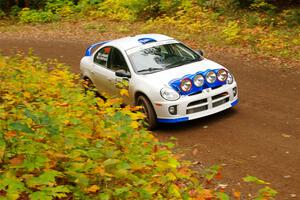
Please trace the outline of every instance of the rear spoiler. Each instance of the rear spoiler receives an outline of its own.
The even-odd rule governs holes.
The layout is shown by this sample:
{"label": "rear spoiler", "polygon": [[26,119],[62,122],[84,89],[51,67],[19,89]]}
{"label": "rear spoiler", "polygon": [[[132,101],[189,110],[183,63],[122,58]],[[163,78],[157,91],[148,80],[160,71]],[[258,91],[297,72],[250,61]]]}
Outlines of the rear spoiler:
{"label": "rear spoiler", "polygon": [[96,47],[100,46],[108,42],[109,41],[106,41],[102,42],[96,43],[90,46],[86,49],[85,56],[91,56],[92,54],[92,50]]}

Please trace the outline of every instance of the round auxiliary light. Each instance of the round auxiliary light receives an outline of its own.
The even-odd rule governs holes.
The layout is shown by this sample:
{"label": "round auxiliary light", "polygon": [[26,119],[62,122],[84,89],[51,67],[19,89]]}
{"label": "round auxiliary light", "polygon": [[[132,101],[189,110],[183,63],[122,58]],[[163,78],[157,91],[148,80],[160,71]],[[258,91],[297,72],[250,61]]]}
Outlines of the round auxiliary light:
{"label": "round auxiliary light", "polygon": [[213,71],[209,71],[206,75],[206,81],[211,84],[215,82],[217,78],[217,76],[215,72]]}
{"label": "round auxiliary light", "polygon": [[222,69],[220,69],[217,74],[217,79],[222,82],[225,82],[227,80],[228,76],[228,72],[226,70]]}
{"label": "round auxiliary light", "polygon": [[180,88],[183,92],[187,92],[191,90],[192,86],[192,81],[189,79],[183,79],[180,84]]}
{"label": "round auxiliary light", "polygon": [[199,87],[203,86],[204,82],[205,81],[203,76],[199,74],[194,77],[194,82],[195,86]]}

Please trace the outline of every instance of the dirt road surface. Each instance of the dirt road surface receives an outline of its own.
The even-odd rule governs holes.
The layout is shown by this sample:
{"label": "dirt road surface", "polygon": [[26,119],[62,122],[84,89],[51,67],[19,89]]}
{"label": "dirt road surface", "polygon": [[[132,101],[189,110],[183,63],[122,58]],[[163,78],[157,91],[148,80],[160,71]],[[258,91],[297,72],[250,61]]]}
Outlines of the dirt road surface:
{"label": "dirt road surface", "polygon": [[[280,192],[277,199],[283,200],[288,199],[300,199],[300,73],[300,68],[288,69],[276,66],[266,62],[259,62],[255,59],[247,59],[242,56],[234,56],[229,53],[218,53],[210,52],[210,58],[229,68],[234,74],[238,82],[240,103],[234,108],[212,116],[184,123],[160,126],[156,133],[161,140],[167,140],[172,136],[177,138],[178,147],[187,159],[208,165],[219,164],[223,166],[224,182],[238,189],[241,178],[248,174],[269,181],[272,187]],[[55,58],[71,66],[74,72],[79,73],[79,61],[89,43],[81,42],[53,40],[20,40],[8,37],[0,39],[0,47],[4,54],[14,54],[17,49],[26,51],[30,48],[34,49],[36,54],[45,59],[50,58]]]}

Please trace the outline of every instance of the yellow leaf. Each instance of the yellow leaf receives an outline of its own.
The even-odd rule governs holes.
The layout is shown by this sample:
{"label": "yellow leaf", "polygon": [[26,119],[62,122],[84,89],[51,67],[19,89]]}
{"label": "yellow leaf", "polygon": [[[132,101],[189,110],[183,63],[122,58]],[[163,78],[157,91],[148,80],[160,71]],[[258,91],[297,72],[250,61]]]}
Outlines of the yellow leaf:
{"label": "yellow leaf", "polygon": [[30,98],[31,94],[29,92],[25,91],[23,94],[24,97],[26,98]]}
{"label": "yellow leaf", "polygon": [[120,95],[123,96],[129,96],[128,90],[124,89],[121,89],[120,91]]}
{"label": "yellow leaf", "polygon": [[68,126],[71,125],[70,121],[69,120],[65,120],[63,121],[64,125]]}
{"label": "yellow leaf", "polygon": [[90,186],[92,187],[87,188],[87,190],[86,191],[90,193],[94,193],[98,191],[100,189],[99,186],[95,185]]}
{"label": "yellow leaf", "polygon": [[139,127],[139,123],[136,121],[132,121],[131,123],[131,127],[135,129],[137,129]]}

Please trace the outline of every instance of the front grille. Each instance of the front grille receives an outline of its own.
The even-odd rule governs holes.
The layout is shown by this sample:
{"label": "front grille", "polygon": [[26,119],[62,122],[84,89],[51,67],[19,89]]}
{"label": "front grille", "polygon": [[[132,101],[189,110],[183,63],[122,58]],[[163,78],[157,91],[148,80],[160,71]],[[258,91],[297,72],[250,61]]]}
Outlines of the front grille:
{"label": "front grille", "polygon": [[197,105],[202,104],[207,102],[207,99],[203,99],[199,100],[192,102],[187,105],[187,107],[189,107]]}
{"label": "front grille", "polygon": [[204,105],[204,106],[197,107],[195,108],[187,109],[186,114],[192,114],[198,112],[204,111],[208,109],[208,105]]}
{"label": "front grille", "polygon": [[216,95],[212,97],[212,100],[215,100],[223,97],[228,96],[228,92],[223,92],[223,93]]}
{"label": "front grille", "polygon": [[229,97],[226,98],[221,100],[213,103],[212,106],[212,107],[216,107],[226,103],[229,101]]}
{"label": "front grille", "polygon": [[[187,106],[186,113],[187,114],[191,114],[208,110],[208,109],[217,107],[229,102],[230,99],[229,94],[228,92],[222,92],[211,97],[211,100],[210,99],[210,98],[206,98],[190,102]],[[213,101],[211,102],[209,101]]]}

